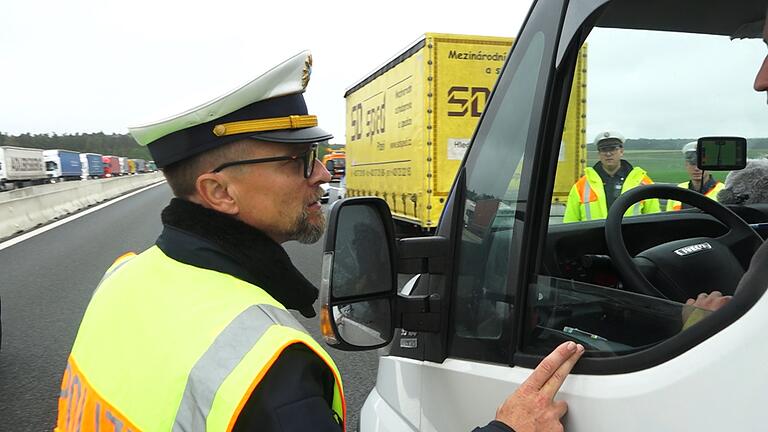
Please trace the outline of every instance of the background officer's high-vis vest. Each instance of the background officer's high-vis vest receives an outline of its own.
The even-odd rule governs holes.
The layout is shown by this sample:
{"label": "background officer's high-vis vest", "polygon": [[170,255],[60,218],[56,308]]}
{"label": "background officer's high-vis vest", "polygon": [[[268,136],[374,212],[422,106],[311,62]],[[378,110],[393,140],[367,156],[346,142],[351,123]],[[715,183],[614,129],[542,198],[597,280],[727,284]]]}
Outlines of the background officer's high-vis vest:
{"label": "background officer's high-vis vest", "polygon": [[226,431],[231,429],[252,392],[283,350],[294,343],[304,343],[325,362],[335,377],[333,411],[343,422],[345,411],[341,377],[331,358],[286,309],[260,288],[226,274],[187,265],[170,259],[156,246],[137,256],[112,266],[94,294],[82,321],[62,382],[56,431]]}
{"label": "background officer's high-vis vest", "polygon": [[[571,189],[566,206],[563,222],[572,222],[606,218],[608,211],[603,182],[598,173],[593,168],[587,167],[584,174]],[[621,194],[637,186],[653,183],[644,170],[635,166],[625,180],[622,187]],[[647,199],[637,203],[628,209],[625,216],[660,212],[659,200],[655,199]]]}
{"label": "background officer's high-vis vest", "polygon": [[[720,190],[724,189],[724,184],[718,181],[712,188],[704,193],[704,195],[713,200],[717,201],[717,196]],[[667,200],[666,211],[676,211],[682,209],[682,203],[678,201],[672,200]],[[678,187],[689,189],[689,182],[684,182],[679,184],[678,183]]]}

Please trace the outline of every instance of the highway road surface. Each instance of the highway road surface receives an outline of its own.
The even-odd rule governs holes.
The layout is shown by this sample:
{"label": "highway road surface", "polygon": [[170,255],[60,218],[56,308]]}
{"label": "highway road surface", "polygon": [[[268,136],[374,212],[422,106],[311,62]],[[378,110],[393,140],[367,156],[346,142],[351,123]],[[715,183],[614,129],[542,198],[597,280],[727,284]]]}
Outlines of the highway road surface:
{"label": "highway road surface", "polygon": [[[82,316],[91,294],[108,266],[119,256],[128,251],[141,251],[152,245],[161,231],[160,212],[172,196],[169,187],[164,183],[5,248],[0,242],[0,298],[2,302],[2,345],[0,351],[0,431],[51,431],[55,423],[59,385],[69,352]],[[374,385],[378,360],[376,352],[348,353],[329,349],[342,374],[347,397],[348,431],[356,432],[358,414],[367,394]],[[297,267],[312,282],[319,287],[322,241],[310,246],[291,242],[284,245]],[[316,319],[307,319],[295,314],[315,338],[321,342]]]}

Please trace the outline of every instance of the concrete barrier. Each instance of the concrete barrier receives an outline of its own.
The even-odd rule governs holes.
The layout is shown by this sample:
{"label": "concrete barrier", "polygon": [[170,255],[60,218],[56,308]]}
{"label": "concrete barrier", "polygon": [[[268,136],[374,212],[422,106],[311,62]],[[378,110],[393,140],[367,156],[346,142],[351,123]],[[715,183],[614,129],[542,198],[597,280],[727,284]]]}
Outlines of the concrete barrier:
{"label": "concrete barrier", "polygon": [[0,193],[0,239],[11,236],[16,233],[30,229],[68,214],[118,196],[133,190],[165,180],[161,172],[106,179],[83,181],[74,181],[42,186],[38,186],[11,191]]}
{"label": "concrete barrier", "polygon": [[[80,185],[80,181],[71,181],[67,182],[63,182],[51,184],[49,183],[41,185],[9,190],[0,192],[0,203],[20,198],[23,198],[41,194],[53,192],[70,188],[76,185]],[[89,180],[92,181],[104,181],[102,180]]]}

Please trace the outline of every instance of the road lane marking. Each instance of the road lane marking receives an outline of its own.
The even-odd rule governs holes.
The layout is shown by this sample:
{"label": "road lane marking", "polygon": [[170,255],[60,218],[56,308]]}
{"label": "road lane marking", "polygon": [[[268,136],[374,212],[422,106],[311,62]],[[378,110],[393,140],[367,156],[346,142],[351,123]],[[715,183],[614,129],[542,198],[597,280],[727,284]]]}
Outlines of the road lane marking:
{"label": "road lane marking", "polygon": [[115,198],[91,208],[75,214],[50,224],[41,227],[13,238],[7,241],[0,243],[0,251],[22,242],[45,232],[53,229],[66,223],[70,222],[94,212],[145,191],[165,183],[167,182],[164,179],[160,181],[128,194]]}

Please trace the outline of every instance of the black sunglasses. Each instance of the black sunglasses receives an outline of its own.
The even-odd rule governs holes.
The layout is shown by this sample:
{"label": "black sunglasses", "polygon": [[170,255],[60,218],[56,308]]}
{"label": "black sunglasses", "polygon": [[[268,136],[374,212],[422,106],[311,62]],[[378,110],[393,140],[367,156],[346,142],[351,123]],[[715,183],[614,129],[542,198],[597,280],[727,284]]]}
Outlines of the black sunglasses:
{"label": "black sunglasses", "polygon": [[298,155],[273,157],[265,158],[244,160],[228,162],[222,164],[210,172],[213,173],[217,173],[228,167],[240,165],[263,163],[271,162],[295,160],[301,160],[303,164],[303,172],[304,178],[308,178],[312,175],[316,158],[317,160],[317,145],[313,144],[306,152]]}

